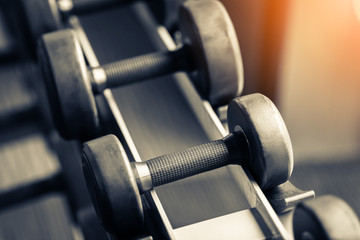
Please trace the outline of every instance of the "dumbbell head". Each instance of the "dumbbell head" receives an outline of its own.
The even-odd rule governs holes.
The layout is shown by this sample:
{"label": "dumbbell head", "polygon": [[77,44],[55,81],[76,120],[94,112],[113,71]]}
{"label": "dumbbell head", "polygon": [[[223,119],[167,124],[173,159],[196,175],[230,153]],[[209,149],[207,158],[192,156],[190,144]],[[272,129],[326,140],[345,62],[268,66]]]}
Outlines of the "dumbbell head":
{"label": "dumbbell head", "polygon": [[243,89],[243,67],[238,40],[234,27],[228,14],[224,7],[219,1],[200,0],[198,1],[185,1],[180,8],[179,17],[179,27],[182,35],[183,43],[191,45],[192,55],[196,68],[199,74],[199,78],[194,83],[204,96],[215,106],[226,104],[241,93]]}
{"label": "dumbbell head", "polygon": [[[217,1],[189,1],[184,3],[180,11],[180,23],[183,34],[184,44],[190,44],[193,62],[197,65],[196,69],[200,76],[196,81],[199,90],[214,105],[222,105],[241,93],[243,85],[243,74],[241,58],[235,32],[230,20],[223,6]],[[86,66],[83,53],[79,50],[79,42],[74,31],[70,30],[62,30],[45,35],[40,39],[39,50],[40,61],[44,72],[55,72],[46,75],[47,86],[58,86],[48,88],[48,93],[60,99],[55,101],[51,100],[59,110],[56,115],[57,126],[61,126],[60,134],[67,138],[85,138],[81,133],[86,132],[89,136],[94,130],[93,125],[85,124],[87,121],[98,122],[95,106],[93,92],[89,89],[90,83],[89,73],[85,73]],[[78,114],[70,119],[67,117],[74,108],[84,110],[88,115]],[[81,95],[73,96],[77,99],[69,98],[66,89],[72,89],[82,91]],[[63,68],[63,72],[56,70]],[[94,117],[90,120],[89,115]],[[74,128],[78,129],[72,132]]]}
{"label": "dumbbell head", "polygon": [[[108,232],[120,234],[124,229],[121,222],[130,220],[122,217],[123,208],[135,210],[134,218],[129,219],[137,226],[142,226],[141,218],[137,217],[141,211],[141,204],[136,197],[140,193],[152,188],[145,184],[147,181],[138,180],[141,175],[150,177],[151,185],[160,185],[152,183],[156,180],[150,176],[156,166],[169,166],[165,171],[162,167],[156,175],[164,173],[160,178],[160,182],[170,182],[168,178],[175,180],[180,178],[171,175],[176,174],[186,178],[184,171],[193,171],[195,167],[206,171],[214,168],[206,169],[206,161],[201,160],[195,163],[189,156],[193,157],[203,153],[193,148],[184,150],[178,154],[172,154],[159,157],[160,161],[148,168],[144,167],[138,163],[134,164],[136,170],[131,169],[126,155],[118,139],[111,134],[84,144],[83,157],[83,166],[89,190],[99,217]],[[231,131],[238,133],[240,126],[244,130],[246,139],[243,141],[244,134],[237,135],[242,138],[231,143],[231,147],[239,151],[251,151],[243,154],[235,153],[235,157],[252,155],[246,159],[237,159],[243,164],[247,165],[253,173],[257,173],[256,179],[264,190],[277,186],[287,181],[291,173],[293,164],[292,149],[286,129],[279,113],[269,99],[259,94],[254,94],[246,97],[242,97],[235,100],[229,105],[229,118],[231,122]],[[201,145],[198,149],[205,149],[204,154],[213,157],[216,146],[222,145],[218,149],[223,149],[227,147],[218,142],[212,142],[215,144]],[[226,153],[220,157],[215,157],[210,161],[214,166],[214,161],[229,163],[234,162],[225,160]],[[145,165],[158,160],[152,159],[144,163]],[[129,197],[137,200],[133,203],[129,203]],[[122,192],[115,192],[117,188],[126,190]],[[228,159],[235,159],[232,155]],[[124,186],[116,186],[121,183]],[[195,169],[195,172],[202,172]],[[113,154],[119,152],[123,154]],[[181,165],[179,169],[175,168]],[[124,204],[128,206],[120,206]]]}
{"label": "dumbbell head", "polygon": [[45,34],[39,42],[38,53],[47,91],[48,97],[51,107],[53,119],[56,126],[62,136],[69,139],[74,138],[87,139],[95,134],[99,124],[97,109],[95,103],[95,99],[92,93],[89,76],[81,48],[74,31],[68,30],[62,30],[53,34]]}
{"label": "dumbbell head", "polygon": [[90,194],[99,219],[104,228],[109,232],[115,234],[134,234],[142,228],[143,224],[143,210],[139,192],[134,174],[131,168],[130,163],[122,146],[116,137],[112,135],[107,136],[84,144],[83,153],[83,170]]}
{"label": "dumbbell head", "polygon": [[279,112],[270,99],[263,95],[259,94],[252,94],[233,100],[228,107],[228,119],[229,131],[233,132],[240,129],[244,132],[249,143],[251,159],[245,163],[251,171],[258,183],[262,189],[269,189],[287,181],[292,173],[294,163],[292,147],[291,141],[285,124]]}
{"label": "dumbbell head", "polygon": [[295,240],[310,239],[360,239],[360,223],[356,213],[345,201],[337,197],[330,195],[326,195],[302,202],[297,205],[294,211],[293,220],[293,231]]}

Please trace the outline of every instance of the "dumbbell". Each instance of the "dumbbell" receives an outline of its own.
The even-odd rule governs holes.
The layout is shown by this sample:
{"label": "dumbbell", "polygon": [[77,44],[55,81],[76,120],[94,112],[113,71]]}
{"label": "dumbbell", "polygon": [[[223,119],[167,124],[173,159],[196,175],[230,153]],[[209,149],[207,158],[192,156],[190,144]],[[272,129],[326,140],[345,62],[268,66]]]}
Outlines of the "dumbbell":
{"label": "dumbbell", "polygon": [[39,43],[39,59],[44,76],[56,126],[62,136],[68,139],[89,139],[94,133],[98,126],[98,113],[95,105],[94,94],[101,92],[106,88],[114,87],[137,82],[178,71],[190,71],[197,70],[199,78],[194,79],[194,83],[201,94],[214,106],[225,104],[241,93],[243,86],[243,71],[240,51],[233,25],[223,5],[218,1],[187,1],[180,8],[180,24],[183,40],[183,45],[175,50],[149,54],[118,61],[94,68],[88,68],[75,32],[71,30],[63,30],[43,35]]}
{"label": "dumbbell", "polygon": [[[64,28],[66,18],[72,14],[84,13],[89,12],[103,8],[110,7],[114,5],[124,4],[136,1],[132,0],[22,0],[22,6],[29,24],[31,34],[34,40],[37,40],[42,34],[58,30]],[[183,0],[154,0],[148,2],[154,2],[155,6],[160,14],[163,22],[170,28],[177,19],[173,16],[175,9]]]}
{"label": "dumbbell", "polygon": [[108,232],[121,235],[133,233],[142,225],[143,219],[142,203],[140,198],[141,194],[158,186],[230,164],[240,164],[247,167],[252,173],[255,179],[263,190],[271,189],[287,181],[292,173],[293,161],[292,145],[285,125],[280,114],[274,104],[266,96],[259,94],[254,94],[234,99],[229,103],[228,116],[230,133],[225,138],[142,162],[130,162],[119,140],[114,135],[109,135],[84,143],[82,165],[89,192],[101,223]]}

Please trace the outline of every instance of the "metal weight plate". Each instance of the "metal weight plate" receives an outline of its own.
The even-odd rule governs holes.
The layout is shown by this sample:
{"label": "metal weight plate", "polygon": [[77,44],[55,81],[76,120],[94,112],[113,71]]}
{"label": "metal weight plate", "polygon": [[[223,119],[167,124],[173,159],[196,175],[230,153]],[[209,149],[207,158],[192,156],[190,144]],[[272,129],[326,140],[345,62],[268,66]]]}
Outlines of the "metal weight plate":
{"label": "metal weight plate", "polygon": [[124,149],[117,138],[113,135],[107,135],[107,136],[85,143],[83,149],[83,169],[89,192],[99,219],[106,230],[111,233],[124,236],[125,233],[130,234],[138,233],[142,229],[144,218],[142,204],[135,177]]}
{"label": "metal weight plate", "polygon": [[252,159],[246,163],[247,166],[262,189],[269,189],[277,186],[287,181],[292,173],[293,167],[293,154],[291,141],[285,124],[278,110],[271,100],[261,94],[253,94],[234,99],[229,105],[228,110],[228,121],[230,133],[239,129],[243,130],[249,143]]}
{"label": "metal weight plate", "polygon": [[294,212],[293,219],[293,230],[295,239],[360,239],[360,222],[354,210],[343,200],[334,196],[328,195],[317,197],[317,198],[305,201],[297,205]]}
{"label": "metal weight plate", "polygon": [[63,26],[60,14],[58,10],[57,1],[55,0],[22,0],[22,6],[26,16],[33,39],[35,41],[44,33],[54,31],[62,28]]}
{"label": "metal weight plate", "polygon": [[74,31],[70,30],[59,31],[43,35],[39,43],[38,49],[39,53],[39,58],[46,85],[54,122],[59,132],[64,138],[71,139],[75,138],[80,139],[88,139],[95,135],[97,129],[99,124],[98,114],[93,94],[91,89],[91,85],[84,57]]}
{"label": "metal weight plate", "polygon": [[84,236],[84,239],[89,240],[103,240],[108,239],[107,234],[104,229],[100,224],[94,208],[91,204],[90,206],[83,207],[82,209],[78,210],[76,214],[77,218],[77,222],[81,229]]}
{"label": "metal weight plate", "polygon": [[200,91],[210,102],[214,106],[219,106],[227,103],[234,98],[242,93],[243,85],[243,68],[240,50],[235,30],[228,14],[224,7],[219,1],[207,0],[201,0],[197,1],[187,1],[180,7],[179,26],[182,33],[183,42],[192,46],[192,52],[195,64],[199,74],[199,79],[195,80],[195,84]]}

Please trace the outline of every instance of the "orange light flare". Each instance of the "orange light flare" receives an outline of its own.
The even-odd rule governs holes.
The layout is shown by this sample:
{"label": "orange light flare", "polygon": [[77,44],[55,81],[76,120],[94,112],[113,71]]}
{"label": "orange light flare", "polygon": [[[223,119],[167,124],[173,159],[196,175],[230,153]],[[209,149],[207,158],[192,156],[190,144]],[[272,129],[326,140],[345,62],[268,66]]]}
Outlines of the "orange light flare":
{"label": "orange light flare", "polygon": [[296,149],[294,151],[302,158],[310,159],[318,156],[327,159],[339,159],[350,158],[360,155],[360,28],[360,22],[358,17],[360,0],[294,0],[291,4],[281,67],[281,109],[290,131]]}

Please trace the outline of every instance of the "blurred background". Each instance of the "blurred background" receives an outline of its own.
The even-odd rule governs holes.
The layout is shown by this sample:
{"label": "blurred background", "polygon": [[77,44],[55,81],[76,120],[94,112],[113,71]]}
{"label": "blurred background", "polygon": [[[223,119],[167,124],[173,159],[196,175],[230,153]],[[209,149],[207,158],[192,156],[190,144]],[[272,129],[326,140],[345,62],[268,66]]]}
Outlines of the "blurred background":
{"label": "blurred background", "polygon": [[[360,0],[254,0],[223,0],[236,28],[243,58],[245,77],[245,93],[261,92],[270,97],[279,108],[288,127],[293,144],[295,159],[295,169],[291,180],[297,187],[308,190],[313,189],[318,195],[333,194],[344,199],[360,214],[360,105],[360,18]],[[79,156],[77,143],[65,141],[54,132],[46,104],[42,100],[44,95],[33,42],[20,0],[9,1],[1,0],[0,5],[0,239],[77,239],[81,235],[79,228],[72,223],[83,219],[91,205],[82,177],[78,175],[80,171]]]}
{"label": "blurred background", "polygon": [[292,180],[297,186],[307,189],[314,189],[317,194],[335,194],[345,199],[360,215],[360,205],[358,200],[360,196],[360,124],[360,68],[358,64],[360,60],[360,0],[309,0],[239,1],[223,0],[233,20],[237,31],[243,58],[245,71],[245,93],[260,91],[274,100],[279,108],[289,130],[294,150],[295,168]]}

